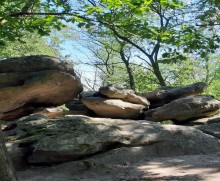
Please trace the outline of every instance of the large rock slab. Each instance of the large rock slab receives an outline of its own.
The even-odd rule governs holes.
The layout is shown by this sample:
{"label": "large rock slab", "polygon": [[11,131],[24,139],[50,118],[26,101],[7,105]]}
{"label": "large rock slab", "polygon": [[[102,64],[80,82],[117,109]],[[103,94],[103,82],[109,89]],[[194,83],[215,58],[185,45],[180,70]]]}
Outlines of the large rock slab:
{"label": "large rock slab", "polygon": [[0,62],[0,119],[8,120],[23,116],[29,114],[39,107],[50,106],[55,106],[63,104],[71,101],[81,92],[83,88],[71,65],[56,58],[47,56],[29,56],[25,57],[20,57],[2,60]]}
{"label": "large rock slab", "polygon": [[198,82],[200,83],[196,83],[189,85],[174,88],[172,87],[162,87],[156,90],[148,92],[146,92],[142,94],[146,99],[150,101],[150,108],[154,108],[159,107],[172,101],[176,99],[192,95],[196,95],[202,93],[206,87],[206,84],[202,82]]}
{"label": "large rock slab", "polygon": [[172,156],[192,154],[207,154],[220,151],[220,141],[212,136],[205,134],[197,129],[189,127],[185,127],[173,125],[162,125],[153,122],[142,120],[137,121],[131,120],[112,119],[100,118],[92,118],[84,116],[69,116],[65,118],[57,119],[49,119],[43,116],[37,115],[33,115],[22,119],[16,122],[17,126],[10,129],[5,129],[9,131],[3,131],[7,136],[8,150],[11,155],[16,148],[22,149],[24,158],[33,164],[48,164],[65,162],[82,159],[86,157],[106,152],[102,158],[108,159],[110,154],[113,161],[114,160],[125,160],[130,161],[140,159],[141,156],[145,157]]}
{"label": "large rock slab", "polygon": [[83,104],[91,110],[95,112],[97,115],[101,117],[112,118],[138,119],[140,117],[142,110],[146,107],[140,104],[135,104],[127,102],[117,99],[111,99],[99,97],[83,97],[81,100]]}
{"label": "large rock slab", "polygon": [[148,100],[144,97],[136,94],[133,90],[127,89],[121,89],[116,87],[110,86],[106,86],[104,87],[100,87],[99,91],[101,95],[107,96],[109,98],[120,99],[126,102],[128,102],[136,104],[141,104],[145,106],[149,107],[150,104]]}
{"label": "large rock slab", "polygon": [[151,119],[149,120],[157,121],[172,120],[180,122],[183,121],[192,120],[198,118],[211,116],[216,114],[219,113],[220,105],[220,101],[219,101],[208,95],[196,95],[194,96],[190,96],[183,98],[178,99],[162,106],[151,110],[145,111],[144,113],[146,117],[145,118],[146,120]]}

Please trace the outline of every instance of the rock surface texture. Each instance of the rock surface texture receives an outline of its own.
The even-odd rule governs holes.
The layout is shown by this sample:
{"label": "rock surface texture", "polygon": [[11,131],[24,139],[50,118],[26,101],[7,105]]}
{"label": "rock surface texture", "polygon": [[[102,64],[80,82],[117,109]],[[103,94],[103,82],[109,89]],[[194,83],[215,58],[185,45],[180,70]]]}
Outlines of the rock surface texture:
{"label": "rock surface texture", "polygon": [[101,87],[99,90],[100,94],[109,97],[107,98],[119,99],[123,100],[123,101],[132,103],[137,104],[141,104],[145,106],[149,106],[150,104],[148,100],[144,97],[136,94],[135,93],[133,90],[127,89],[121,89],[111,86],[104,86],[106,87]]}
{"label": "rock surface texture", "polygon": [[172,87],[163,87],[153,91],[147,92],[142,94],[146,99],[150,101],[151,105],[150,104],[150,108],[153,108],[161,106],[170,102],[176,99],[192,95],[196,95],[203,92],[206,87],[206,84],[202,82],[198,82],[200,83],[196,83],[189,85],[174,88]]}
{"label": "rock surface texture", "polygon": [[71,64],[63,62],[56,58],[47,56],[29,56],[25,57],[21,57],[6,59],[0,61],[0,118],[5,120],[9,120],[27,115],[35,110],[39,107],[50,106],[55,106],[63,104],[71,101],[83,90],[82,85],[79,80],[74,71]]}
{"label": "rock surface texture", "polygon": [[215,137],[220,139],[220,121],[218,122],[209,124],[199,125],[195,126],[195,127],[203,132],[214,136]]}
{"label": "rock surface texture", "polygon": [[219,101],[208,95],[193,95],[195,96],[190,96],[178,99],[162,106],[154,109],[149,110],[144,112],[147,120],[149,119],[155,121],[172,120],[180,122],[198,118],[211,116],[216,114],[219,113],[220,105],[220,101]]}
{"label": "rock surface texture", "polygon": [[215,115],[219,112],[220,106],[219,101],[208,95],[197,95],[204,91],[206,84],[201,82],[193,84],[175,88],[166,87],[158,89],[154,91],[148,92],[141,94],[136,93],[132,90],[119,88],[111,86],[100,87],[99,91],[89,96],[82,96],[81,102],[89,109],[96,113],[96,117],[116,118],[135,119],[144,119],[152,121],[164,121],[168,120],[179,121],[193,121],[193,119],[202,118]]}
{"label": "rock surface texture", "polygon": [[70,116],[65,118],[55,119],[49,119],[44,116],[38,115],[33,115],[17,121],[14,126],[7,128],[6,126],[4,133],[7,137],[7,144],[9,152],[15,160],[19,160],[14,153],[17,153],[17,157],[22,158],[32,164],[52,164],[66,162],[73,160],[78,160],[98,154],[104,159],[109,159],[113,161],[125,160],[129,162],[144,158],[146,159],[152,157],[174,156],[196,154],[207,154],[217,152],[220,150],[220,142],[218,139],[206,134],[199,130],[194,128],[172,125],[162,125],[153,122],[142,120],[137,121],[131,120],[96,118],[92,118],[85,116]]}
{"label": "rock surface texture", "polygon": [[142,114],[142,110],[144,109],[148,109],[150,104],[150,102],[144,97],[137,94],[132,90],[128,89],[123,89],[111,86],[100,87],[99,91],[89,96],[82,95],[82,99],[81,100],[84,105],[89,109],[95,112],[98,117],[115,118],[135,119],[139,119]]}
{"label": "rock surface texture", "polygon": [[142,110],[146,107],[140,104],[134,104],[127,102],[125,102],[119,99],[111,99],[99,97],[85,97],[80,101],[90,109],[94,111],[97,115],[101,117],[112,118],[138,119]]}

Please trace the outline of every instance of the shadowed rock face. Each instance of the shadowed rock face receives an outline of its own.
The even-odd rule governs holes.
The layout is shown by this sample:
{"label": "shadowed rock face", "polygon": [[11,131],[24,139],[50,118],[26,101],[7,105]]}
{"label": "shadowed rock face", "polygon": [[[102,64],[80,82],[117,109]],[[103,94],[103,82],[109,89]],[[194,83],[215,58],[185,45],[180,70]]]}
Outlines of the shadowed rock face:
{"label": "shadowed rock face", "polygon": [[72,101],[83,90],[82,86],[72,67],[72,65],[61,61],[53,57],[45,56],[35,56],[19,57],[15,58],[7,59],[0,61],[0,118],[2,119],[9,120],[24,116],[31,113],[39,107],[60,105]]}
{"label": "shadowed rock face", "polygon": [[183,98],[178,99],[162,106],[154,109],[149,110],[144,112],[145,116],[146,116],[145,119],[150,119],[155,121],[172,120],[179,121],[177,122],[185,121],[198,118],[212,116],[218,113],[219,113],[220,107],[220,101],[219,101],[208,95],[196,95],[194,96],[190,96]]}

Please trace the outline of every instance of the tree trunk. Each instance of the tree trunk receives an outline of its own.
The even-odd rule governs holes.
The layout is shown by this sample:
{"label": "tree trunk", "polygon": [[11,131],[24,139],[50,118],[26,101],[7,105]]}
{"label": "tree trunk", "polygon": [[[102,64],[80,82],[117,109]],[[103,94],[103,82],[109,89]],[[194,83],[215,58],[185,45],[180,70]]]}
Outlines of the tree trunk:
{"label": "tree trunk", "polygon": [[135,90],[135,83],[134,78],[131,67],[130,68],[129,58],[126,58],[125,56],[124,49],[123,49],[125,45],[126,44],[122,45],[121,44],[120,54],[121,58],[125,65],[129,78],[129,84],[131,89]]}
{"label": "tree trunk", "polygon": [[135,83],[133,74],[131,69],[128,63],[125,63],[125,64],[129,78],[129,84],[131,89],[134,90],[135,90],[136,86],[135,88]]}
{"label": "tree trunk", "polygon": [[5,143],[1,129],[1,124],[0,126],[0,180],[3,181],[17,181],[17,179],[15,175],[11,160],[7,152],[6,148]]}
{"label": "tree trunk", "polygon": [[160,86],[166,86],[165,80],[164,79],[161,73],[158,63],[156,62],[153,63],[151,62],[154,73],[157,78],[159,82]]}

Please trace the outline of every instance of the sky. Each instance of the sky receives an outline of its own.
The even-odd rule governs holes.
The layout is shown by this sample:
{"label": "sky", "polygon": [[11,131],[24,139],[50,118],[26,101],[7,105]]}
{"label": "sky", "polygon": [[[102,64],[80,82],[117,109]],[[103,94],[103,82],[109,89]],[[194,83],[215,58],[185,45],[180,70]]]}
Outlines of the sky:
{"label": "sky", "polygon": [[[92,53],[84,46],[79,42],[81,39],[83,35],[83,34],[80,33],[80,31],[76,31],[77,35],[71,40],[72,39],[67,39],[63,41],[60,45],[62,49],[61,52],[62,56],[68,56],[68,58],[69,60],[74,62],[75,65],[74,66],[75,71],[78,73],[82,83],[84,84],[86,89],[93,89],[98,90],[101,85],[101,80],[97,77],[95,77],[96,70],[93,66],[85,64],[87,63],[89,64],[90,63],[90,59],[93,59],[94,58]],[[84,42],[85,44],[88,42]],[[95,82],[96,79],[96,84]]]}

